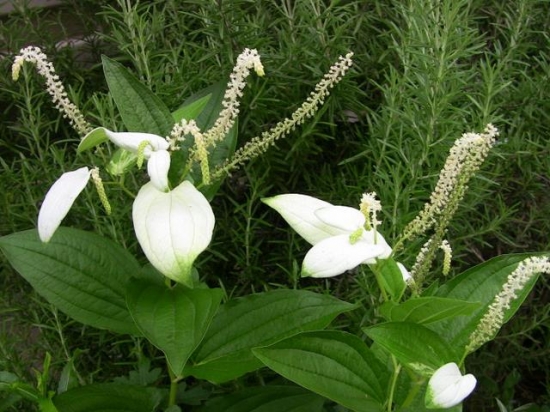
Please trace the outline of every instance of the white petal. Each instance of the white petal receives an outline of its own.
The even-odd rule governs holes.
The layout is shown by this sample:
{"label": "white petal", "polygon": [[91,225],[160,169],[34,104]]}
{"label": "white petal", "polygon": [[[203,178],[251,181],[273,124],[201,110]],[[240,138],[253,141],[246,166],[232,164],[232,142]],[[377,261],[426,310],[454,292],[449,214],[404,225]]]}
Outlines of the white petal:
{"label": "white petal", "polygon": [[474,389],[477,382],[475,377],[470,374],[462,376],[458,366],[454,363],[448,363],[437,370],[429,380],[426,395],[425,403],[428,408],[450,408],[462,402]]}
{"label": "white petal", "polygon": [[398,266],[400,270],[404,281],[407,283],[412,280],[412,277],[409,272],[403,264],[399,262],[397,262],[397,266]]}
{"label": "white petal", "polygon": [[[364,231],[363,235],[362,235],[361,239],[369,243],[375,244],[383,247],[383,252],[376,258],[381,259],[386,259],[390,256],[392,252],[392,248],[388,244],[383,236],[378,232],[376,232],[376,238],[375,238],[373,229],[369,231]],[[373,259],[368,259],[362,263],[369,264],[375,264],[377,260]]]}
{"label": "white petal", "polygon": [[165,138],[154,134],[134,132],[113,132],[105,128],[105,132],[111,141],[118,146],[122,148],[133,152],[137,152],[139,145],[144,141],[148,141],[150,146],[144,150],[145,157],[148,158],[152,151],[162,150],[166,150],[169,148],[169,144]]}
{"label": "white petal", "polygon": [[164,275],[189,287],[193,286],[191,272],[194,260],[210,244],[215,221],[214,215],[210,205],[204,196],[189,181],[185,181],[168,193],[157,190],[151,181],[142,187],[133,204],[133,222],[137,238],[145,254],[152,265]]}
{"label": "white petal", "polygon": [[170,153],[166,150],[157,150],[159,151],[152,152],[150,156],[147,164],[147,168],[151,181],[156,188],[161,191],[167,191],[169,187],[168,180],[168,174],[170,166]]}
{"label": "white petal", "polygon": [[345,206],[330,206],[328,207],[321,208],[315,211],[315,215],[323,222],[329,225],[340,229],[347,232],[352,232],[364,226],[365,222],[365,216],[357,209]]}
{"label": "white petal", "polygon": [[317,278],[332,277],[354,268],[366,260],[374,258],[384,252],[384,248],[361,240],[351,244],[349,239],[349,235],[338,235],[326,239],[313,246],[305,256],[302,267],[302,277],[310,276]]}
{"label": "white petal", "polygon": [[38,230],[40,239],[44,242],[48,242],[51,238],[63,219],[67,214],[75,200],[85,187],[90,178],[90,171],[86,166],[75,171],[64,173],[51,187],[47,193],[39,212],[38,221]]}
{"label": "white petal", "polygon": [[269,198],[262,199],[263,202],[277,211],[294,230],[308,242],[313,245],[327,238],[336,235],[345,234],[348,232],[332,226],[328,225],[317,217],[315,212],[320,209],[333,206],[329,203],[313,197],[299,194],[285,194]]}

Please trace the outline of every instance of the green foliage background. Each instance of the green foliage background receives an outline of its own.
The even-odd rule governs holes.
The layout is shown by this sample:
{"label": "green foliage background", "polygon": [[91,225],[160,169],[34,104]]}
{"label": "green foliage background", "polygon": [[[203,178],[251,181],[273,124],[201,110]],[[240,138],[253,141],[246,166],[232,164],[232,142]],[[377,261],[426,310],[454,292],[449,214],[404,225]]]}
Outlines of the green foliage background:
{"label": "green foliage background", "polygon": [[[232,296],[298,283],[298,266],[308,247],[259,198],[289,192],[310,194],[338,204],[356,206],[363,191],[376,191],[384,207],[383,232],[390,243],[427,201],[452,142],[466,131],[480,131],[490,121],[501,130],[500,140],[471,187],[448,232],[455,254],[454,273],[503,253],[549,250],[550,149],[550,3],[544,0],[488,1],[477,0],[271,1],[162,1],[84,1],[67,1],[55,9],[20,9],[0,20],[3,57],[0,61],[0,215],[0,236],[35,227],[38,208],[47,189],[61,173],[91,163],[88,155],[75,156],[78,137],[52,106],[40,80],[30,65],[17,84],[10,79],[10,65],[21,46],[39,44],[53,61],[70,94],[92,124],[118,130],[122,124],[102,75],[100,54],[106,54],[127,66],[174,111],[192,93],[228,76],[239,53],[246,47],[259,49],[267,76],[251,77],[242,100],[238,135],[241,145],[293,112],[339,55],[354,51],[354,69],[336,88],[317,116],[260,158],[229,176],[213,204],[217,221],[213,244],[200,258],[200,271],[211,286],[220,285]],[[155,358],[154,349],[130,340],[79,326],[39,299],[3,260],[0,277],[4,286],[0,298],[0,313],[5,320],[0,327],[0,368],[34,380],[31,367],[39,368],[45,352],[50,351],[58,376],[66,362],[74,362],[81,382],[100,382],[138,368],[144,357]],[[468,370],[479,377],[479,386],[465,410],[494,410],[496,396],[510,409],[533,401],[541,407],[550,404],[549,281],[543,277],[518,316],[504,328],[499,337],[469,359]],[[99,232],[140,256],[131,225],[129,199],[121,190],[108,192],[115,212],[107,218],[93,190],[86,191],[63,224]],[[349,274],[325,281],[299,281],[300,287],[322,290],[346,300],[365,299],[361,291],[374,287],[373,281]],[[341,322],[356,332],[374,317],[364,300],[365,311]],[[82,40],[78,48],[65,47],[57,42],[73,35]],[[134,191],[147,177],[138,175],[126,185]],[[22,336],[31,336],[24,348],[18,344]],[[95,155],[108,159],[109,148]],[[412,264],[417,249],[404,262]]]}

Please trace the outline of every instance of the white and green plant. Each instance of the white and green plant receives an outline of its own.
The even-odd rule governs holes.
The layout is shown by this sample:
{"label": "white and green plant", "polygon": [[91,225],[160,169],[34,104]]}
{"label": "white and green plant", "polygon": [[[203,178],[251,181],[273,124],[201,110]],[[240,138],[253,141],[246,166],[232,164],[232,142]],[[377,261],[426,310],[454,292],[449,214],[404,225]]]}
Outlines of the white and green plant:
{"label": "white and green plant", "polygon": [[[151,383],[145,387],[116,382],[85,385],[57,393],[31,387],[10,374],[1,375],[0,388],[36,401],[42,411],[95,411],[110,408],[132,411],[182,411],[177,400],[180,383],[191,377],[220,385],[266,366],[299,386],[269,385],[235,390],[233,394],[210,399],[199,411],[247,411],[254,407],[322,411],[328,399],[353,411],[419,411],[431,409],[461,410],[461,402],[476,388],[476,377],[465,373],[465,357],[495,337],[502,325],[514,315],[541,273],[550,273],[550,262],[546,254],[502,255],[448,279],[452,254],[446,230],[472,178],[495,143],[498,132],[490,123],[482,133],[466,133],[456,141],[427,204],[390,246],[384,237],[383,223],[378,217],[383,208],[375,193],[363,193],[359,207],[337,206],[311,196],[289,193],[264,199],[312,246],[304,258],[301,277],[328,278],[353,270],[376,279],[380,295],[373,298],[380,321],[362,328],[360,336],[344,330],[324,330],[337,315],[358,309],[360,303],[349,303],[328,295],[297,289],[280,289],[228,299],[223,289],[207,287],[194,262],[211,245],[216,213],[210,205],[223,179],[238,166],[259,155],[314,114],[352,65],[351,53],[339,59],[294,114],[236,151],[236,123],[239,112],[239,100],[251,71],[262,77],[265,72],[257,51],[246,49],[238,58],[227,88],[214,86],[190,98],[174,113],[120,64],[104,57],[103,66],[110,93],[116,104],[126,131],[121,133],[102,126],[93,128],[70,100],[52,66],[38,47],[24,48],[13,64],[13,78],[18,79],[23,63],[32,62],[43,77],[56,107],[63,112],[81,138],[76,154],[113,144],[118,148],[108,165],[92,165],[63,173],[47,193],[38,216],[38,228],[1,237],[0,247],[11,264],[43,297],[79,323],[145,339],[165,354],[169,389]],[[136,237],[149,263],[143,267],[124,247],[94,233],[60,226],[77,197],[91,179],[107,214],[111,211],[108,188],[100,174],[106,170],[113,185],[147,162],[147,180],[133,197],[132,218]],[[410,270],[400,261],[419,238],[426,239]],[[439,250],[443,251],[442,263],[437,260]]]}

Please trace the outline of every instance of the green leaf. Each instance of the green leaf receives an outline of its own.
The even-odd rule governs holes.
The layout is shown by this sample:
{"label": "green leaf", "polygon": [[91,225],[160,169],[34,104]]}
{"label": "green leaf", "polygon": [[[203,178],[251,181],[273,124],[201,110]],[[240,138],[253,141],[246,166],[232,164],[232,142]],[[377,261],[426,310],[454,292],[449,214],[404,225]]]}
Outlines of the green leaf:
{"label": "green leaf", "polygon": [[123,121],[128,131],[150,133],[162,136],[168,135],[173,126],[174,121],[170,112],[166,105],[121,64],[105,56],[102,56],[103,67],[110,93],[114,100],[121,115]]}
{"label": "green leaf", "polygon": [[105,131],[106,129],[102,127],[98,127],[86,135],[80,142],[77,149],[77,153],[80,153],[84,151],[89,150],[95,147],[108,140],[109,140],[108,136]]}
{"label": "green leaf", "polygon": [[417,298],[412,298],[400,304],[392,302],[387,302],[380,307],[381,314],[389,321],[405,321],[422,324],[428,324],[437,322],[454,317],[468,315],[472,314],[480,305],[478,302],[469,302],[462,300],[434,297],[421,297]]}
{"label": "green leaf", "polygon": [[[439,288],[435,295],[441,297],[464,300],[474,302],[480,302],[480,307],[469,316],[450,319],[428,326],[443,337],[455,348],[463,348],[468,344],[470,335],[476,328],[481,318],[485,313],[497,294],[501,291],[503,285],[506,281],[509,274],[513,272],[521,261],[529,257],[542,254],[524,254],[502,255],[469,269],[451,280]],[[532,280],[527,283],[522,291],[517,292],[517,298],[512,302],[511,306],[504,314],[504,322],[506,322],[514,315],[528,295],[537,281],[538,276],[533,276]]]}
{"label": "green leaf", "polygon": [[[172,113],[173,118],[176,123],[180,122],[183,119],[189,120],[196,119],[205,108],[211,97],[210,93],[200,97],[195,95],[185,101],[183,105],[178,109]],[[194,97],[197,100],[193,100]]]}
{"label": "green leaf", "polygon": [[145,388],[141,386],[136,386],[111,383],[94,384],[72,389],[60,395],[54,397],[53,401],[59,412],[153,412],[160,403],[162,398],[158,391],[152,388]]}
{"label": "green leaf", "polygon": [[184,367],[189,357],[202,340],[220,303],[223,296],[221,289],[189,289],[179,285],[170,289],[166,286],[140,280],[136,280],[129,285],[127,295],[127,304],[135,323],[149,341],[163,351],[172,370],[177,376],[181,376]]}
{"label": "green leaf", "polygon": [[362,340],[355,336],[344,332],[334,331],[318,331],[303,333],[279,342],[271,346],[253,349],[253,353],[267,366],[284,377],[312,391],[328,398],[352,410],[368,412],[381,411],[385,400],[386,389],[389,382],[389,374],[385,366],[379,361]]}
{"label": "green leaf", "polygon": [[386,259],[377,259],[376,269],[380,272],[380,278],[382,285],[394,302],[395,301],[399,301],[406,288],[406,284],[404,280],[401,271],[393,258]]}
{"label": "green leaf", "polygon": [[452,362],[458,362],[459,360],[451,347],[437,334],[424,326],[415,323],[407,322],[386,322],[362,329],[369,338],[393,355],[402,363],[414,369],[419,373],[423,374],[430,375],[437,369],[447,363]]}
{"label": "green leaf", "polygon": [[231,301],[221,307],[214,319],[202,344],[193,357],[194,365],[186,367],[185,373],[215,382],[222,382],[233,379],[263,366],[252,354],[251,348],[268,345],[304,331],[324,328],[339,314],[354,309],[356,306],[329,296],[301,290],[277,290],[248,296]]}
{"label": "green leaf", "polygon": [[231,394],[213,399],[206,404],[199,412],[279,412],[283,411],[288,412],[323,412],[324,399],[315,394],[298,387],[288,386],[265,386],[261,387],[249,387]]}
{"label": "green leaf", "polygon": [[125,299],[126,285],[132,274],[141,271],[138,263],[128,252],[112,241],[92,233],[70,228],[60,227],[47,245],[40,241],[36,229],[12,234],[0,238],[0,247],[15,270],[25,278],[41,296],[65,313],[77,321],[88,325],[121,333],[140,334],[127,309]]}

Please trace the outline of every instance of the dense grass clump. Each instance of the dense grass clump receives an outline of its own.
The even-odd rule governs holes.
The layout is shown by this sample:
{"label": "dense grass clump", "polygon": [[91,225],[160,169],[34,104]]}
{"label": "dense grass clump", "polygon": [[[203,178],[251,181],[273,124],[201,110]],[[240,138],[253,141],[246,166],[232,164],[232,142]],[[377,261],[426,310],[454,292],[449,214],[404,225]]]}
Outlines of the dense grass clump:
{"label": "dense grass clump", "polygon": [[[490,121],[500,129],[500,141],[477,176],[449,228],[449,240],[455,252],[453,273],[503,253],[549,250],[550,166],[550,3],[544,0],[490,1],[463,0],[351,1],[165,1],[133,2],[67,1],[58,9],[20,9],[0,20],[0,37],[5,45],[0,63],[0,188],[0,235],[33,228],[45,191],[63,172],[88,164],[87,155],[75,155],[79,138],[51,104],[40,79],[29,65],[17,84],[10,79],[10,66],[20,47],[36,43],[50,56],[70,95],[91,124],[120,130],[123,126],[103,78],[100,55],[105,53],[126,65],[173,110],[193,93],[228,76],[239,53],[246,47],[259,49],[267,76],[250,80],[243,96],[238,126],[240,146],[294,111],[338,56],[353,50],[355,64],[351,73],[336,87],[320,112],[270,151],[229,176],[215,200],[216,230],[213,242],[199,263],[209,285],[222,285],[231,297],[284,285],[324,290],[346,300],[365,299],[365,311],[342,321],[354,330],[374,317],[363,294],[374,282],[348,274],[325,282],[299,280],[299,265],[308,246],[259,200],[263,197],[290,192],[309,194],[337,204],[356,206],[364,191],[376,191],[383,205],[383,228],[389,244],[427,201],[453,141],[466,131],[480,131]],[[80,326],[42,300],[3,260],[0,277],[4,286],[0,299],[0,367],[32,382],[47,353],[52,355],[51,387],[53,391],[67,363],[81,383],[110,380],[155,359],[159,352],[144,344]],[[464,409],[473,411],[496,410],[496,397],[509,410],[527,403],[550,406],[549,281],[542,278],[520,313],[504,328],[499,337],[470,358],[468,369],[480,378],[479,389]],[[121,190],[109,194],[114,213],[107,217],[91,188],[77,202],[64,224],[94,231],[117,241],[137,256],[141,253],[134,237],[128,196]],[[81,39],[78,49],[59,45],[69,35]],[[139,175],[125,184],[134,194],[141,181]],[[410,266],[415,260],[412,254],[403,261]],[[110,148],[98,154],[108,160]]]}

